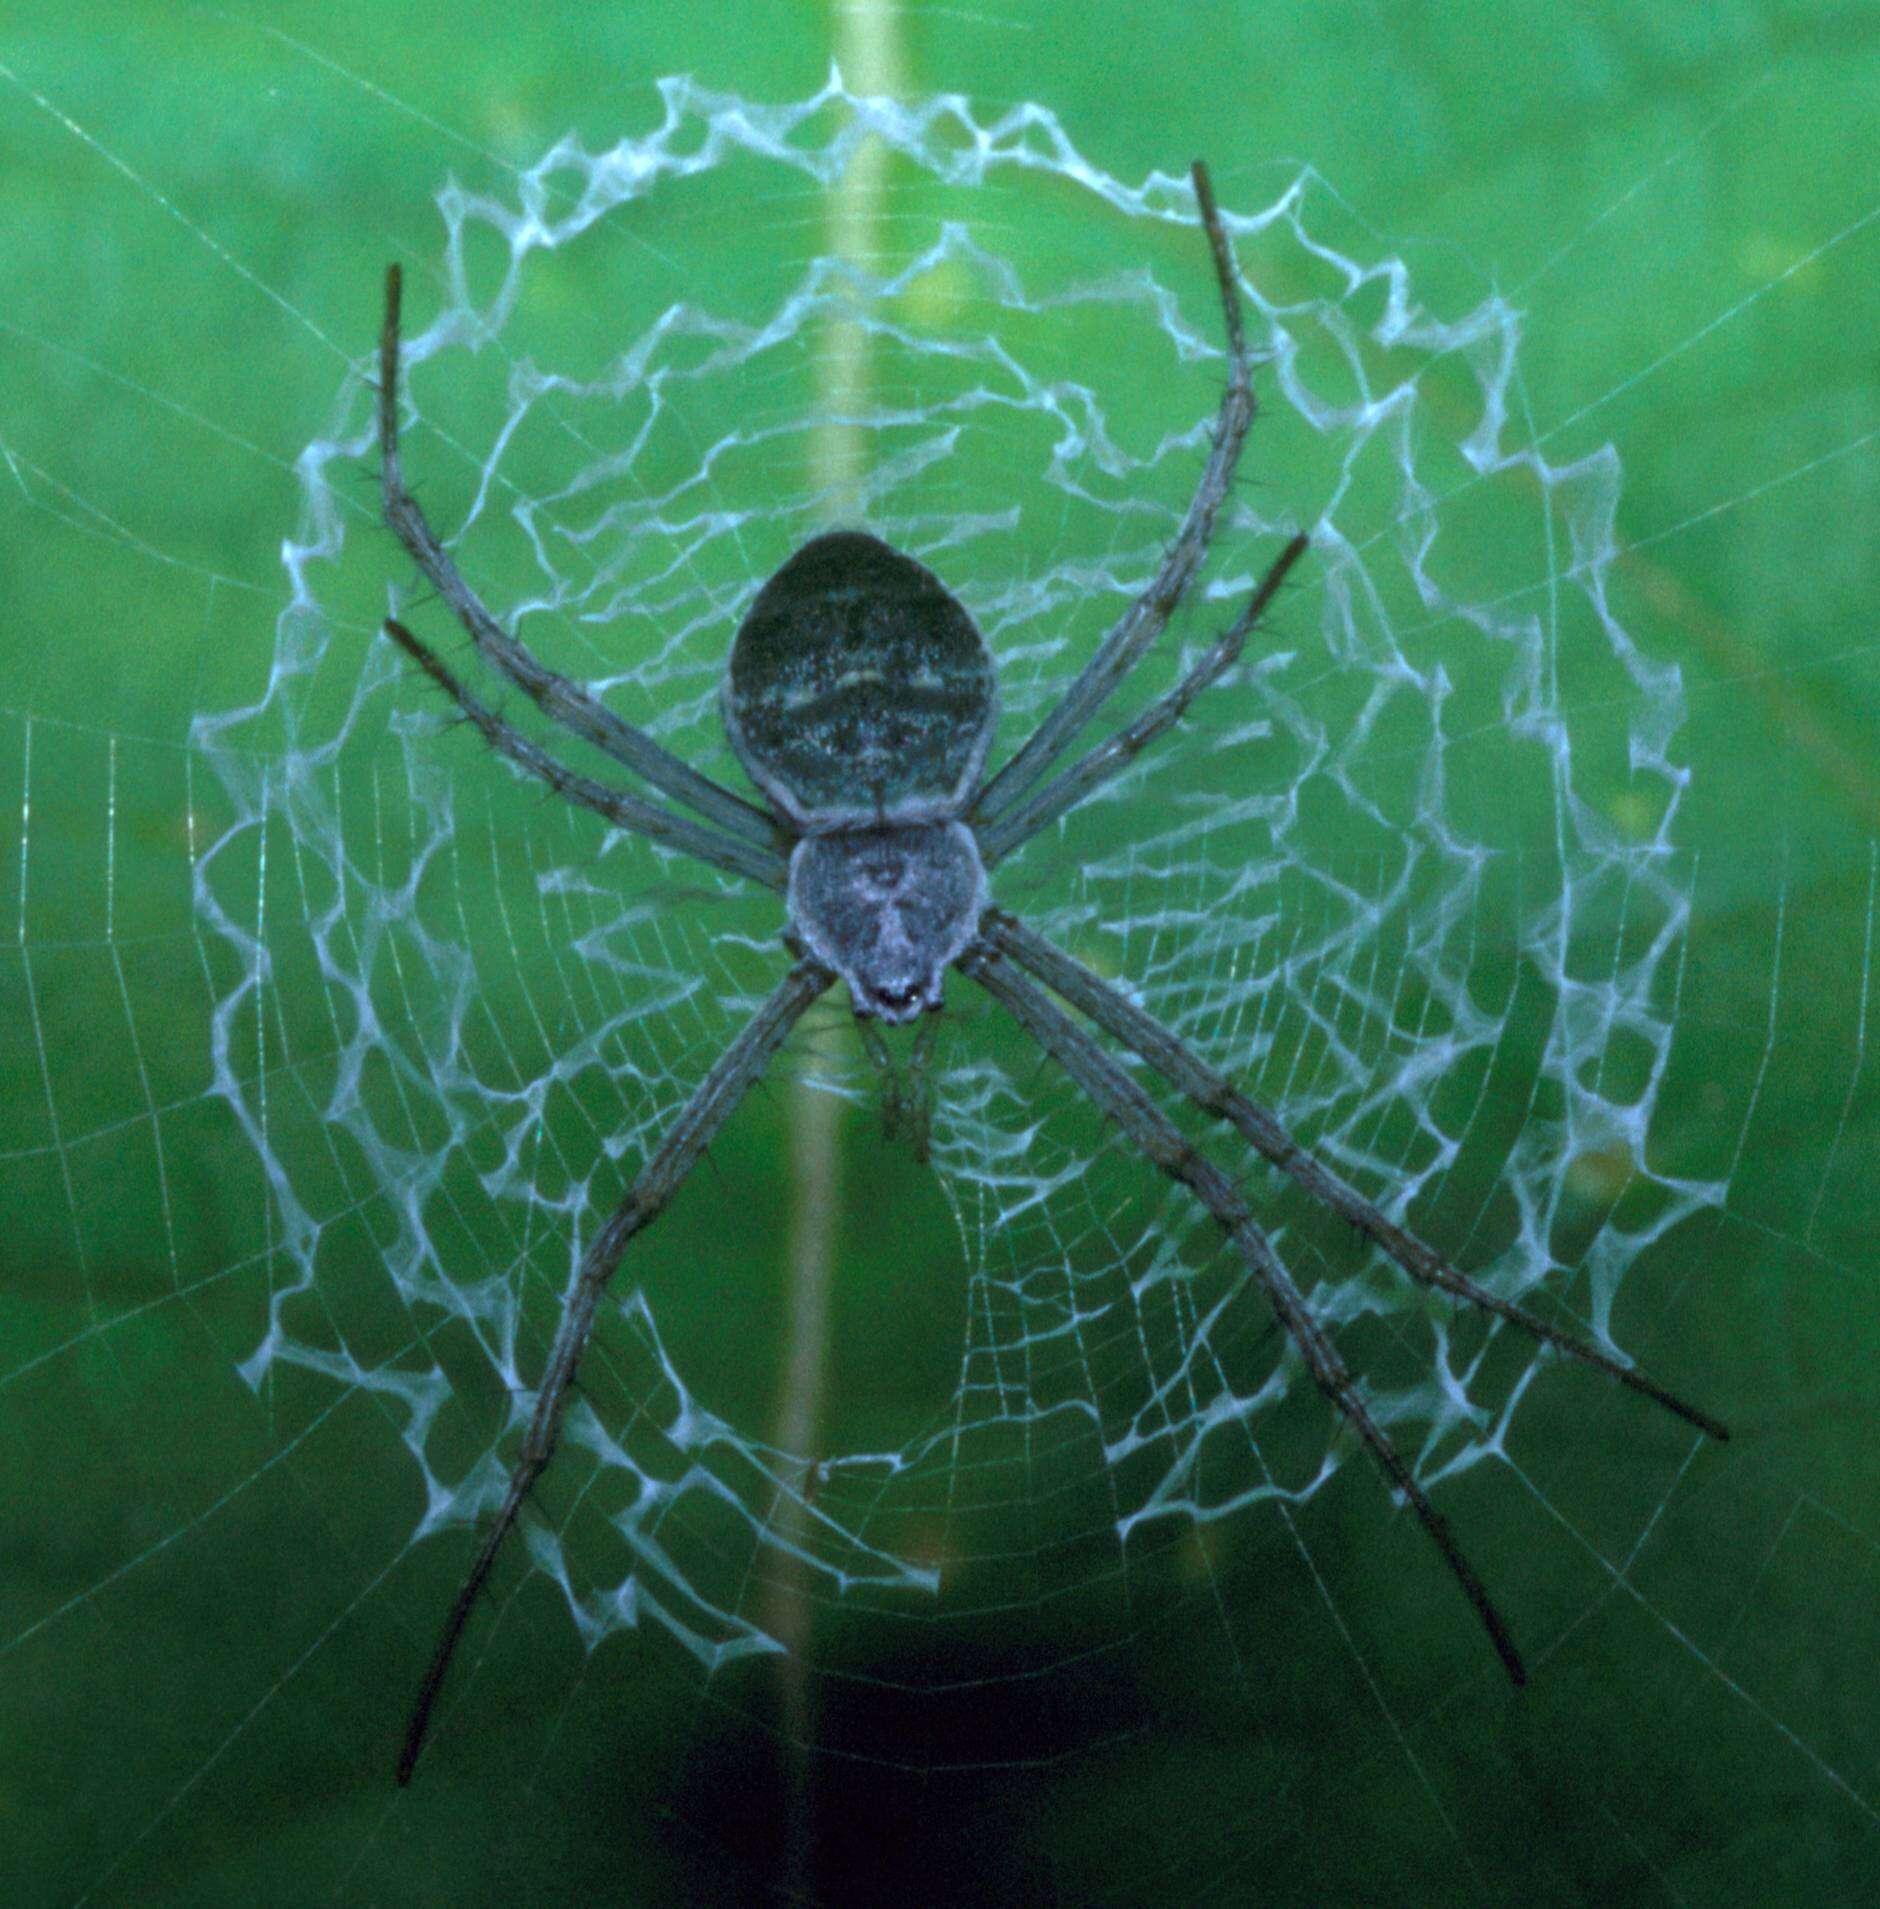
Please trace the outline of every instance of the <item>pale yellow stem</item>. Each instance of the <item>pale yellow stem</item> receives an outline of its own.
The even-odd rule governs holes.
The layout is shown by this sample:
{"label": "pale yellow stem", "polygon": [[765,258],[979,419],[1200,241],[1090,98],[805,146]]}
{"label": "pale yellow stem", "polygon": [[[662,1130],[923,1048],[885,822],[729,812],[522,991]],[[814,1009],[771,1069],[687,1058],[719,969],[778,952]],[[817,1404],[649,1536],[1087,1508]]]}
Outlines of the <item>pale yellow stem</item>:
{"label": "pale yellow stem", "polygon": [[[792,1208],[789,1237],[789,1326],[774,1443],[784,1452],[803,1461],[800,1490],[806,1495],[818,1449],[827,1358],[830,1291],[843,1190],[838,1121],[841,1102],[816,1082],[817,1061],[805,1058],[790,1086],[788,1107]],[[763,1625],[784,1649],[776,1660],[781,1732],[791,1749],[788,1871],[803,1885],[811,1879],[810,1767],[815,1725],[815,1691],[808,1667],[814,1591],[790,1553],[808,1529],[801,1495],[785,1493],[776,1507],[772,1526],[779,1541]],[[856,521],[869,458],[867,436],[853,421],[864,414],[873,382],[869,332],[857,317],[838,316],[828,325],[820,358],[818,402],[822,423],[812,439],[810,478],[832,524]],[[878,140],[864,140],[828,194],[823,255],[866,269],[877,268],[891,154]],[[834,12],[837,65],[850,93],[901,98],[906,91],[894,7],[885,0],[845,0]]]}

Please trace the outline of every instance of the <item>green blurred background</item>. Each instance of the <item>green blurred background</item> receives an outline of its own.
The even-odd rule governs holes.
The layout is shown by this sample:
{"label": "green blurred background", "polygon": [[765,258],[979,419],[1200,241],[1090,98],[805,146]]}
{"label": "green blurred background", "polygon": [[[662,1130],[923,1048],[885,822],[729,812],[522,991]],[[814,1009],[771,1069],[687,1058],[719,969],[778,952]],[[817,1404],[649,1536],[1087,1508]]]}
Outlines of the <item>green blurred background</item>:
{"label": "green blurred background", "polygon": [[[1505,1472],[1478,1467],[1444,1501],[1516,1601],[1537,1674],[1519,1700],[1493,1682],[1459,1607],[1361,1466],[1285,1521],[1264,1509],[1148,1562],[1169,1582],[1130,1611],[1076,1584],[938,1631],[829,1619],[821,1721],[794,1730],[647,1631],[582,1660],[558,1593],[511,1588],[478,1664],[471,1714],[403,1797],[387,1781],[406,1688],[465,1553],[461,1534],[411,1549],[421,1499],[381,1415],[303,1375],[257,1397],[235,1373],[264,1328],[277,1225],[254,1157],[209,1085],[208,1007],[232,977],[192,911],[191,858],[218,813],[190,719],[262,694],[299,498],[291,467],[372,328],[383,261],[434,257],[443,177],[494,188],[570,130],[598,149],[653,122],[660,74],[773,100],[814,93],[855,18],[815,6],[111,6],[18,0],[0,30],[0,815],[0,1079],[0,1476],[0,1866],[21,1901],[806,1900],[1856,1903],[1880,1894],[1880,1507],[1876,1507],[1873,874],[1880,815],[1880,364],[1880,23],[1866,6],[905,6],[885,14],[906,89],[1048,105],[1097,164],[1132,181],[1206,152],[1230,204],[1261,204],[1302,164],[1450,311],[1498,287],[1527,313],[1520,397],[1555,462],[1615,442],[1626,470],[1616,599],[1633,637],[1683,670],[1689,714],[1672,748],[1692,776],[1676,830],[1695,899],[1660,1141],[1666,1172],[1729,1179],[1728,1202],[1661,1240],[1626,1282],[1619,1333],[1733,1424],[1728,1452],[1700,1451],[1585,1386],[1537,1385]],[[856,1427],[904,1384],[943,1400],[958,1365],[960,1236],[938,1192],[853,1109],[838,1137],[856,1199],[839,1220],[835,1371]],[[715,1381],[722,1392],[775,1363],[793,1101],[753,1101],[719,1151],[717,1183],[666,1221],[649,1282],[733,1250],[753,1282]],[[671,267],[713,273],[729,239],[762,277],[821,238],[762,210]],[[891,1294],[892,1350],[870,1335]]]}

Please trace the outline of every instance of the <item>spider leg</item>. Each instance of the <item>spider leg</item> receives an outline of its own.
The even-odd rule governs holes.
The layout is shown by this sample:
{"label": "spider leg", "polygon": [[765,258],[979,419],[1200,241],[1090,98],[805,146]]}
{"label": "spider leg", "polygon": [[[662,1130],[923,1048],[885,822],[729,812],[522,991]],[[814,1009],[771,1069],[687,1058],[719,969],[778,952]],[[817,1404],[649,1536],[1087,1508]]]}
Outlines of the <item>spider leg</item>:
{"label": "spider leg", "polygon": [[788,866],[774,848],[754,846],[626,791],[619,791],[566,769],[551,752],[531,741],[471,693],[436,653],[398,621],[387,619],[383,630],[411,656],[478,730],[494,752],[545,783],[565,799],[600,814],[618,826],[776,890],[785,888]]}
{"label": "spider leg", "polygon": [[1309,546],[1309,539],[1301,533],[1292,538],[1267,569],[1235,622],[1207,649],[1177,685],[1128,724],[1067,769],[1008,808],[993,823],[982,824],[976,835],[983,863],[989,868],[1124,770],[1145,747],[1181,719],[1197,696],[1237,661],[1251,633],[1288,574]]}
{"label": "spider leg", "polygon": [[1032,1038],[1064,1067],[1080,1088],[1166,1175],[1188,1186],[1216,1220],[1263,1289],[1279,1321],[1299,1349],[1316,1384],[1348,1422],[1424,1526],[1475,1611],[1513,1684],[1525,1683],[1525,1669],[1505,1623],[1451,1533],[1384,1428],[1371,1416],[1354,1377],[1230,1179],[1191,1145],[1118,1064],[999,953],[982,941],[963,956],[958,964],[1008,1010]]}
{"label": "spider leg", "polygon": [[884,1141],[893,1142],[900,1138],[908,1113],[906,1090],[901,1073],[886,1039],[874,1018],[857,1016],[854,1023],[865,1054],[877,1074],[881,1099],[881,1134]]}
{"label": "spider leg", "polygon": [[1229,356],[1228,382],[1217,413],[1212,449],[1180,530],[1147,588],[1110,630],[1073,684],[1019,751],[985,784],[968,818],[980,824],[996,821],[1058,758],[1157,639],[1204,559],[1255,409],[1234,259],[1203,161],[1192,167],[1193,185],[1220,292]]}
{"label": "spider leg", "polygon": [[892,1141],[905,1138],[917,1164],[926,1164],[931,1130],[932,1097],[928,1069],[940,1017],[930,1013],[922,1019],[915,1035],[905,1076],[897,1065],[883,1033],[874,1017],[856,1017],[855,1024],[867,1057],[881,1080],[883,1138]]}
{"label": "spider leg", "polygon": [[799,961],[732,1041],[680,1111],[615,1212],[590,1242],[565,1300],[562,1317],[537,1396],[533,1417],[498,1511],[454,1603],[414,1703],[397,1768],[398,1784],[408,1784],[425,1741],[432,1713],[476,1599],[530,1491],[555,1450],[571,1384],[594,1325],[601,1298],[631,1239],[657,1218],[732,1111],[753,1086],[805,1010],[833,983],[834,975],[812,960]]}
{"label": "spider leg", "polygon": [[913,1041],[909,1059],[904,1116],[905,1128],[916,1164],[924,1165],[928,1161],[932,1122],[933,1091],[929,1074],[932,1054],[941,1023],[939,1013],[929,1013],[921,1021]]}
{"label": "spider leg", "polygon": [[1450,1294],[1513,1324],[1556,1351],[1592,1367],[1651,1400],[1716,1441],[1728,1440],[1728,1431],[1720,1422],[1593,1344],[1555,1326],[1524,1307],[1501,1298],[1452,1266],[1351,1188],[1292,1138],[1280,1121],[1218,1074],[1171,1032],[1082,965],[1013,917],[992,910],[982,919],[981,936],[1141,1058],[1205,1112],[1228,1121],[1270,1162],[1379,1246],[1405,1272],[1421,1284]]}
{"label": "spider leg", "polygon": [[499,624],[468,584],[403,481],[400,453],[398,386],[402,290],[402,271],[395,262],[387,270],[385,314],[381,338],[378,414],[384,516],[403,546],[467,629],[485,662],[531,697],[545,715],[617,761],[657,789],[711,819],[723,829],[754,845],[775,846],[777,826],[767,813],[702,775],[566,678],[544,666]]}
{"label": "spider leg", "polygon": [[882,1139],[906,1141],[917,1167],[928,1165],[928,1142],[933,1131],[933,1089],[928,1081],[928,1062],[933,1056],[933,1037],[939,1033],[939,1016],[932,1014],[921,1019],[904,1076],[889,1051],[888,1040],[872,1016],[855,1016],[855,1027],[869,1063],[882,1079]]}

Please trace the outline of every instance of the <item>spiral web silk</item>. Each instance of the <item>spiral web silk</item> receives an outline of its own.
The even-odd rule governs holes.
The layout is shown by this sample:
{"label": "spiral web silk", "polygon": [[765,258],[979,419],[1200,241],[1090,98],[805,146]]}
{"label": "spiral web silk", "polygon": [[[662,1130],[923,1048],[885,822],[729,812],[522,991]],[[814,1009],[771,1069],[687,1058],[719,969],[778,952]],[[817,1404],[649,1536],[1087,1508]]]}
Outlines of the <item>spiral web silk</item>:
{"label": "spiral web silk", "polygon": [[[1446,319],[1420,301],[1413,273],[1303,175],[1252,212],[1220,181],[1244,279],[1263,409],[1202,585],[1135,691],[1160,687],[1251,586],[1282,532],[1311,530],[1310,573],[1196,721],[999,874],[999,899],[1113,977],[1379,1201],[1510,1298],[1550,1282],[1605,1344],[1620,1282],[1644,1248],[1725,1189],[1654,1172],[1646,1144],[1670,1045],[1689,903],[1677,854],[1679,676],[1635,647],[1605,597],[1621,474],[1612,451],[1553,465],[1520,429],[1519,312],[1495,296]],[[1222,357],[1186,181],[1119,182],[1086,161],[1049,111],[857,98],[839,81],[784,107],[664,82],[659,125],[600,153],[564,140],[497,198],[447,186],[433,316],[408,335],[407,458],[434,523],[509,629],[704,770],[735,784],[714,701],[729,635],[762,579],[835,508],[815,469],[817,366],[832,326],[860,327],[873,369],[850,426],[869,446],[858,504],[870,527],[938,570],[978,618],[1000,664],[1008,750],[1155,566],[1203,454]],[[195,723],[235,818],[198,862],[198,915],[236,957],[214,1017],[215,1080],[268,1174],[284,1266],[244,1374],[259,1388],[294,1368],[376,1400],[385,1460],[422,1478],[414,1544],[493,1506],[572,1264],[667,1120],[780,968],[776,905],[547,804],[445,725],[374,630],[408,571],[373,525],[372,372],[365,339],[327,431],[299,459],[304,515],[282,551],[289,587],[265,698]],[[788,1574],[814,1597],[903,1613],[1037,1596],[1052,1571],[1102,1571],[1140,1527],[1176,1530],[1317,1489],[1349,1450],[1278,1460],[1270,1428],[1308,1383],[1208,1230],[961,991],[937,1070],[933,1170],[956,1223],[964,1332],[949,1392],[911,1401],[888,1441],[778,1451],[766,1418],[709,1405],[639,1275],[660,1258],[657,1232],[625,1273],[557,1464],[579,1480],[573,1515],[529,1517],[516,1548],[558,1584],[585,1640],[650,1622],[708,1667],[778,1648],[752,1584]],[[1434,1304],[1262,1172],[1256,1184],[1287,1255],[1427,1485],[1498,1455],[1541,1357]],[[815,203],[870,141],[893,153],[903,184],[877,270],[816,253]],[[796,1042],[795,1064],[828,1094],[874,1096],[834,1006]],[[720,283],[663,259],[673,230],[743,269]],[[953,1567],[1009,1555],[1018,1529],[1027,1589]],[[798,254],[753,267],[750,248],[796,233]],[[413,601],[448,654],[458,633]]]}

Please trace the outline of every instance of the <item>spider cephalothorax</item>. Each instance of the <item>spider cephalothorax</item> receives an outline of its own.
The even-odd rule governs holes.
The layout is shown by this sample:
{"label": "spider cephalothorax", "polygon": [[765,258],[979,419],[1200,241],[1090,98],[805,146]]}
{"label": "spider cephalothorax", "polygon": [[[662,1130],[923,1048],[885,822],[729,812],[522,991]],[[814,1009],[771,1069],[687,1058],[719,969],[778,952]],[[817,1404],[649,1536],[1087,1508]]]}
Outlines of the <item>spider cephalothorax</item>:
{"label": "spider cephalothorax", "polygon": [[832,531],[804,544],[760,590],[733,643],[721,701],[728,737],[765,802],[761,807],[702,775],[537,659],[503,629],[468,585],[403,482],[399,456],[400,273],[390,269],[380,361],[379,423],[386,521],[470,634],[481,659],[561,725],[667,799],[665,803],[573,771],[472,694],[433,649],[394,619],[384,626],[508,762],[617,825],[781,893],[794,966],[709,1070],[580,1260],[507,1491],[466,1577],[418,1692],[397,1773],[408,1782],[453,1654],[477,1595],[556,1444],[570,1390],[607,1286],[633,1237],[655,1218],[808,1007],[841,977],[864,1031],[940,1009],[945,970],[955,967],[997,1000],[1154,1166],[1193,1190],[1299,1350],[1311,1376],[1414,1510],[1474,1607],[1515,1683],[1526,1675],[1504,1622],[1233,1179],[1194,1146],[1057,996],[1372,1241],[1410,1278],[1500,1318],[1640,1393],[1719,1440],[1725,1428],[1615,1356],[1486,1289],[1401,1227],[1293,1140],[1283,1125],[1124,995],[990,901],[988,871],[1118,773],[1232,666],[1308,539],[1289,538],[1238,615],[1168,693],[1066,767],[1055,766],[1168,624],[1205,555],[1254,411],[1233,257],[1202,166],[1192,178],[1220,292],[1230,365],[1210,453],[1182,524],[1160,567],[1021,748],[989,779],[983,772],[997,717],[994,664],[970,616],[928,569],[861,530]]}
{"label": "spider cephalothorax", "polygon": [[956,820],[898,826],[851,828],[802,838],[791,855],[788,907],[794,929],[808,951],[848,982],[855,1014],[899,1023],[942,1007],[942,975],[975,938],[987,900],[987,882],[973,834]]}

